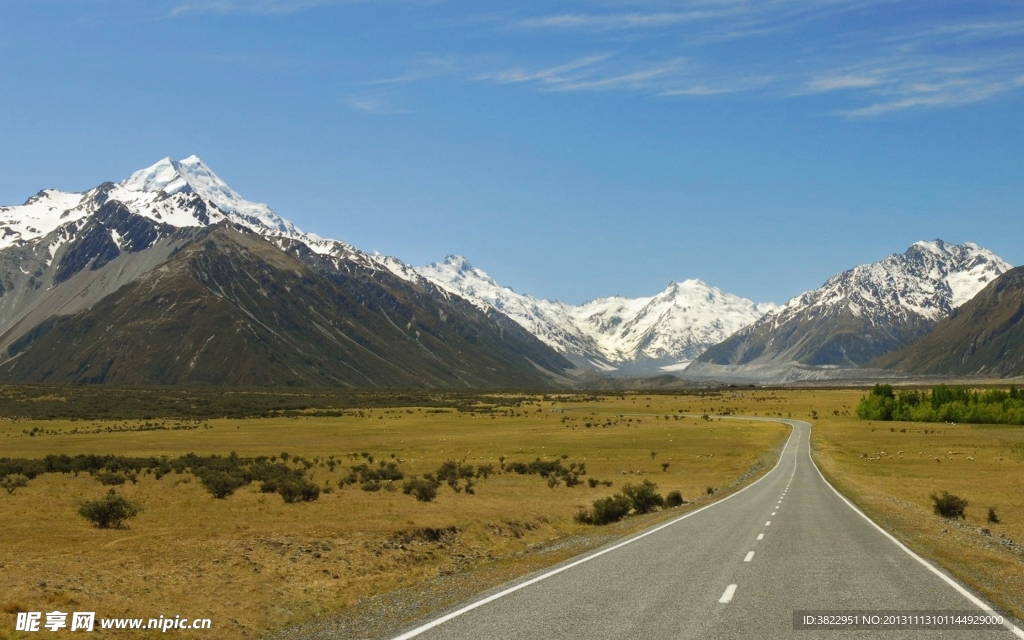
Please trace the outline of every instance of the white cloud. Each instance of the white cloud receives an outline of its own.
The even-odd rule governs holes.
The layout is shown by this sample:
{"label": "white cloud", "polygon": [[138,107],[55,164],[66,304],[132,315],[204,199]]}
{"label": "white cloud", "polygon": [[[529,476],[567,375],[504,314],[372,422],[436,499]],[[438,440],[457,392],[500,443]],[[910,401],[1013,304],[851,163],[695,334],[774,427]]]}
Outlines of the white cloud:
{"label": "white cloud", "polygon": [[584,57],[559,65],[539,69],[531,71],[518,67],[496,72],[480,74],[475,76],[475,80],[491,81],[501,84],[508,84],[534,82],[546,84],[563,84],[568,82],[577,81],[584,77],[580,72],[601,62],[608,58],[610,54],[603,54]]}
{"label": "white cloud", "polygon": [[815,78],[807,83],[807,88],[813,92],[825,92],[846,89],[856,89],[876,86],[881,82],[878,78],[866,76],[844,75]]}
{"label": "white cloud", "polygon": [[360,0],[190,0],[176,6],[172,11],[172,16],[200,13],[211,13],[224,14],[239,13],[262,14],[280,14],[300,12],[327,5],[356,2]]}
{"label": "white cloud", "polygon": [[372,115],[396,115],[409,114],[408,110],[396,108],[392,105],[390,101],[384,98],[376,96],[351,96],[344,102],[348,107],[359,112]]}
{"label": "white cloud", "polygon": [[608,30],[665,27],[687,22],[721,16],[720,13],[705,11],[684,12],[635,13],[613,14],[567,14],[524,19],[517,23],[518,27],[538,29],[559,29]]}

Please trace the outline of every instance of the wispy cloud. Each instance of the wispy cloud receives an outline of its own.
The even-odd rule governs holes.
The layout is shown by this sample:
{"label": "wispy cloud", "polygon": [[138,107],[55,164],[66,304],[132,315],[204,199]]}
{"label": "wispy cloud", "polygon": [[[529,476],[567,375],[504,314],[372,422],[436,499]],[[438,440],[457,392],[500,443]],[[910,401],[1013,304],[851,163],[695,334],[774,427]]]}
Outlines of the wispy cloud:
{"label": "wispy cloud", "polygon": [[1008,81],[994,82],[951,81],[941,84],[914,84],[902,96],[876,102],[867,106],[839,111],[840,114],[850,118],[872,117],[919,107],[951,107],[975,103],[987,100],[996,95],[1024,87],[1024,74]]}
{"label": "wispy cloud", "polygon": [[708,11],[692,11],[686,12],[625,13],[615,14],[566,14],[522,19],[516,23],[520,28],[537,29],[575,29],[605,31],[612,30],[666,27],[692,21],[718,17],[721,13]]}
{"label": "wispy cloud", "polygon": [[866,76],[846,75],[840,75],[816,78],[807,83],[808,90],[812,92],[824,92],[847,89],[859,89],[876,86],[881,82],[878,78]]}
{"label": "wispy cloud", "polygon": [[401,115],[411,113],[408,110],[395,107],[388,98],[377,96],[350,96],[343,103],[353,110],[362,113],[372,115]]}
{"label": "wispy cloud", "polygon": [[588,76],[589,70],[608,58],[611,54],[602,54],[583,57],[558,65],[532,70],[516,67],[500,71],[477,74],[474,79],[484,81],[491,81],[501,84],[529,83],[534,82],[549,85],[561,85],[566,83],[580,81]]}
{"label": "wispy cloud", "polygon": [[171,12],[172,16],[201,13],[226,14],[238,13],[259,14],[284,14],[305,11],[323,6],[344,3],[358,2],[360,0],[189,0],[174,7]]}
{"label": "wispy cloud", "polygon": [[[590,10],[524,16],[498,12],[476,17],[473,28],[475,51],[460,50],[428,62],[412,61],[407,68],[360,84],[386,87],[443,79],[526,87],[552,92],[644,92],[659,98],[682,97],[712,100],[727,94],[756,94],[763,100],[810,100],[825,113],[862,118],[917,108],[954,107],[992,99],[1022,87],[1018,79],[1024,75],[1024,5],[979,0],[982,7],[961,8],[954,0],[614,0]],[[256,6],[307,6],[331,0],[261,0]],[[205,0],[215,6],[241,0]]]}

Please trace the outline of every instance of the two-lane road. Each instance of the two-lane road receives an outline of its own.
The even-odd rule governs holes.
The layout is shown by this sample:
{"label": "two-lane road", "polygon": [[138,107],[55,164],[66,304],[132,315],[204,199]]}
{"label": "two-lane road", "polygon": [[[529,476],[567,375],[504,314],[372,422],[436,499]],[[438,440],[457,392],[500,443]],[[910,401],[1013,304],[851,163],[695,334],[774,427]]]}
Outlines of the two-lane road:
{"label": "two-lane road", "polygon": [[809,423],[785,419],[794,429],[775,468],[754,484],[718,502],[541,573],[481,595],[437,617],[412,626],[397,638],[594,640],[604,638],[836,638],[850,637],[919,638],[1024,638],[1021,629],[975,630],[900,630],[876,631],[794,630],[793,611],[972,611],[981,613],[985,604],[899,544],[855,509],[824,480],[809,456]]}

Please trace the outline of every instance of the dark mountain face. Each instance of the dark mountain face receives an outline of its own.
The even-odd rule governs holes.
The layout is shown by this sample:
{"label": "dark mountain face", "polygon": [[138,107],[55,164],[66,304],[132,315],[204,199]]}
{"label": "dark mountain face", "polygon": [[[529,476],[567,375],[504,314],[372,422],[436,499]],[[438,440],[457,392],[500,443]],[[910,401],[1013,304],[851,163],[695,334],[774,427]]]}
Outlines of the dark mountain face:
{"label": "dark mountain face", "polygon": [[1018,267],[1003,274],[971,300],[953,312],[949,318],[937,324],[933,331],[911,346],[873,361],[869,366],[926,375],[989,376],[1007,377],[1024,375],[1024,267]]}
{"label": "dark mountain face", "polygon": [[[550,385],[551,377],[540,369],[558,372],[572,365],[505,317],[481,312],[464,300],[445,294],[425,283],[410,282],[356,262],[320,256],[299,242],[279,248],[253,232],[223,224],[192,232],[195,239],[179,239],[169,258],[85,309],[69,315],[51,314],[8,344],[8,360],[0,366],[0,380],[24,382],[233,385],[337,385],[361,387],[479,386],[534,387]],[[74,263],[73,274],[100,267],[117,254],[103,241],[112,239],[109,232],[91,234],[85,229],[64,253],[59,265]],[[108,217],[88,222],[129,230],[133,216],[112,209]],[[145,229],[132,229],[127,237],[146,237]]]}

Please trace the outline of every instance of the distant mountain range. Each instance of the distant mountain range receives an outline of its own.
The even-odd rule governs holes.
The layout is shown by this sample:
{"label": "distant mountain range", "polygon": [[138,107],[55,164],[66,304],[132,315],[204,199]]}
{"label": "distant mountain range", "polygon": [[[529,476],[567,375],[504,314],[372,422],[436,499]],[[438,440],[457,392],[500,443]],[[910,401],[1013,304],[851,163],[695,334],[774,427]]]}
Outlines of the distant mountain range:
{"label": "distant mountain range", "polygon": [[937,240],[915,243],[904,254],[894,254],[876,263],[861,265],[830,278],[822,287],[798,296],[703,353],[686,371],[687,377],[708,377],[718,379],[753,379],[779,381],[840,376],[840,369],[852,370],[884,354],[906,347],[926,335],[939,322],[1012,267],[993,253],[971,243],[956,245]]}
{"label": "distant mountain range", "polygon": [[506,288],[459,256],[416,269],[396,258],[363,252],[348,244],[303,232],[265,205],[244,200],[195,156],[179,161],[165,159],[117,183],[106,183],[80,194],[45,189],[20,206],[0,207],[0,381],[141,384],[311,385],[374,387],[530,387],[587,385],[621,389],[606,377],[650,377],[650,386],[673,386],[671,375],[698,380],[773,382],[800,379],[909,373],[945,375],[1021,375],[1024,357],[1021,333],[1021,274],[996,255],[974,244],[952,245],[939,240],[915,243],[904,253],[851,269],[779,307],[738,297],[694,279],[672,284],[653,297],[604,297],[579,305],[538,299]]}
{"label": "distant mountain range", "polygon": [[346,244],[303,233],[266,206],[243,200],[195,156],[179,162],[166,159],[116,184],[107,183],[81,194],[44,190],[21,206],[0,208],[0,381],[142,384],[316,385],[373,387],[458,386],[525,387],[548,386],[573,365],[502,314],[488,313],[435,287],[397,260],[364,253]]}
{"label": "distant mountain range", "polygon": [[753,322],[775,306],[771,303],[761,304],[727,293],[694,279],[670,284],[666,289],[652,297],[631,298],[619,297],[599,298],[577,306],[555,301],[541,300],[500,285],[484,271],[474,267],[462,256],[450,256],[443,261],[415,269],[418,273],[441,288],[465,298],[484,310],[499,311],[580,366],[591,366],[601,371],[622,374],[652,374],[682,370],[706,349]]}

